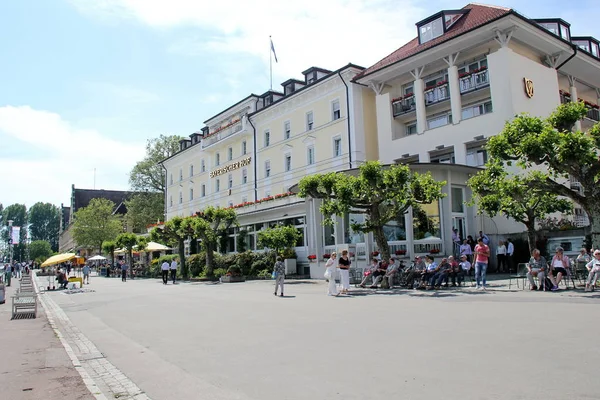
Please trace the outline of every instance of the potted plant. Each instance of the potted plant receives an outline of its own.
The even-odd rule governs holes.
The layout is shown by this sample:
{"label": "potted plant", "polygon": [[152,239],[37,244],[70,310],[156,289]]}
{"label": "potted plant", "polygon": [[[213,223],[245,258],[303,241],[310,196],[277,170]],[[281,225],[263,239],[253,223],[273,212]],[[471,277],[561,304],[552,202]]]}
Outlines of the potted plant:
{"label": "potted plant", "polygon": [[399,249],[401,250],[396,250],[395,253],[397,255],[405,255],[407,251],[404,249]]}
{"label": "potted plant", "polygon": [[228,269],[225,275],[221,277],[220,282],[225,283],[244,282],[246,278],[242,275],[242,271],[241,268],[237,265],[233,265],[228,268]]}
{"label": "potted plant", "polygon": [[430,250],[430,253],[433,254],[438,254],[440,251],[440,249],[436,248],[434,248]]}
{"label": "potted plant", "polygon": [[328,260],[331,256],[331,254],[326,254],[328,253],[324,254],[323,253],[323,258],[324,260]]}
{"label": "potted plant", "polygon": [[314,262],[316,259],[316,255],[314,254],[312,254],[307,257],[309,261],[310,262]]}

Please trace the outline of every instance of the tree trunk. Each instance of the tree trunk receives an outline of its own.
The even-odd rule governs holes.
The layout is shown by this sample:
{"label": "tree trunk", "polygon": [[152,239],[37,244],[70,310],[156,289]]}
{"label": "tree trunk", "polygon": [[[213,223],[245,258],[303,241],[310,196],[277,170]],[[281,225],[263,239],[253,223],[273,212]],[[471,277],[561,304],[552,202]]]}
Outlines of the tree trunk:
{"label": "tree trunk", "polygon": [[178,248],[178,253],[180,261],[181,268],[181,272],[184,279],[188,279],[188,274],[187,265],[185,259],[184,239],[179,239]]}
{"label": "tree trunk", "polygon": [[387,262],[390,258],[390,252],[388,243],[384,232],[383,227],[379,227],[373,230],[373,234],[377,245],[381,254],[381,260]]}
{"label": "tree trunk", "polygon": [[592,249],[600,249],[600,210],[594,212],[594,214],[588,212],[588,216],[590,223],[591,231]]}
{"label": "tree trunk", "polygon": [[208,277],[212,277],[214,272],[213,273],[214,267],[213,269],[214,257],[213,246],[205,240],[204,241],[206,253],[206,276]]}
{"label": "tree trunk", "polygon": [[532,252],[536,247],[536,238],[535,223],[528,223],[530,224],[525,224],[527,228],[527,233],[529,250],[529,254],[533,253]]}

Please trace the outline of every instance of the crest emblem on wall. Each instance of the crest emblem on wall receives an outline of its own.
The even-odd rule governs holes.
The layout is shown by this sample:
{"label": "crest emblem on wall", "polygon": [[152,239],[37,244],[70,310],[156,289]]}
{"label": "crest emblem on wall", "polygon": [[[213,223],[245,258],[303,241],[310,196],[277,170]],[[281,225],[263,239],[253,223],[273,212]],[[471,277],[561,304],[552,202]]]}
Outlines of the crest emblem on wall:
{"label": "crest emblem on wall", "polygon": [[534,84],[532,80],[527,78],[524,78],[524,86],[525,94],[526,94],[528,98],[532,98],[534,95]]}

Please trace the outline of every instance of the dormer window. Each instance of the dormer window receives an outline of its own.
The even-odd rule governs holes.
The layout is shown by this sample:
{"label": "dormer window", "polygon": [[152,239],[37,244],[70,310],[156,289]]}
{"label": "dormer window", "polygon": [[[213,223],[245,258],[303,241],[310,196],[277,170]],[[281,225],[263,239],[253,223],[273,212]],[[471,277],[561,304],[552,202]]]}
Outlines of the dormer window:
{"label": "dormer window", "polygon": [[579,47],[582,50],[588,53],[597,58],[600,58],[600,42],[592,37],[572,37],[572,43]]}
{"label": "dormer window", "polygon": [[314,71],[312,72],[306,76],[307,84],[311,84],[315,82],[316,82],[317,78],[317,73],[318,72]]}
{"label": "dormer window", "polygon": [[570,24],[563,20],[559,18],[557,19],[537,19],[535,20],[539,25],[552,33],[557,36],[565,40],[570,41]]}
{"label": "dormer window", "polygon": [[265,107],[270,105],[272,102],[272,98],[271,96],[267,96],[264,101],[265,101]]}
{"label": "dormer window", "polygon": [[470,10],[449,10],[447,11],[443,11],[432,16],[416,24],[418,29],[419,43],[422,44],[441,36],[451,28],[461,17]]}

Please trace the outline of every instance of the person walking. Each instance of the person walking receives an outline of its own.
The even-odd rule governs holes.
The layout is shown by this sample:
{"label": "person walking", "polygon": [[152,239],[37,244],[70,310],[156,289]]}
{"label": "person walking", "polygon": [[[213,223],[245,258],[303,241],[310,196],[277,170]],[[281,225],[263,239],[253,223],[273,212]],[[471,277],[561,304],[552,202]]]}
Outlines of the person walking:
{"label": "person walking", "polygon": [[277,297],[277,291],[279,287],[281,288],[280,293],[280,297],[284,297],[284,289],[285,269],[285,265],[283,261],[282,257],[277,257],[273,272],[275,279],[275,290],[273,294]]}
{"label": "person walking", "polygon": [[121,272],[122,282],[126,282],[127,278],[127,272],[129,267],[125,261],[126,260],[122,260],[121,263]]}
{"label": "person walking", "polygon": [[484,243],[483,237],[479,237],[477,246],[475,248],[475,260],[476,290],[486,290],[486,275],[490,254],[490,250],[488,246]]}
{"label": "person walking", "polygon": [[166,260],[162,263],[161,268],[163,284],[167,286],[169,274],[169,268],[170,268],[169,264]]}
{"label": "person walking", "polygon": [[83,283],[85,284],[89,284],[90,268],[90,266],[86,264],[83,268],[82,270],[83,274]]}
{"label": "person walking", "polygon": [[338,264],[340,270],[341,282],[342,290],[341,288],[341,293],[346,294],[349,292],[349,270],[351,263],[351,261],[348,256],[348,250],[343,250],[340,258]]}
{"label": "person walking", "polygon": [[177,267],[177,263],[176,259],[173,259],[170,265],[171,281],[172,279],[173,284],[175,284],[176,280]]}
{"label": "person walking", "polygon": [[329,281],[328,288],[328,296],[338,296],[339,294],[337,290],[335,279],[337,270],[336,263],[335,263],[337,256],[337,252],[332,252],[330,257],[326,263],[325,267],[327,268],[325,273],[326,277]]}
{"label": "person walking", "polygon": [[508,272],[511,273],[513,269],[514,260],[513,258],[514,250],[515,252],[513,241],[509,238],[507,238],[507,247],[506,260],[507,262]]}

